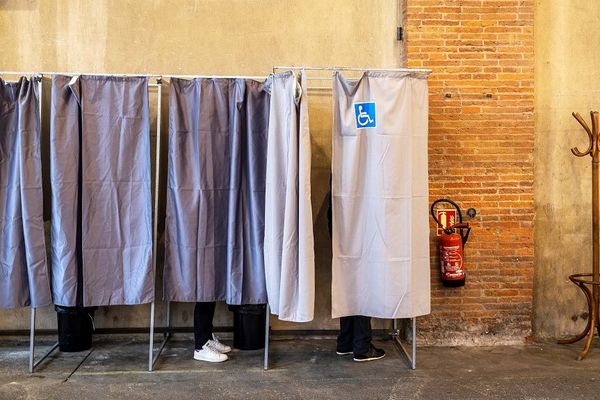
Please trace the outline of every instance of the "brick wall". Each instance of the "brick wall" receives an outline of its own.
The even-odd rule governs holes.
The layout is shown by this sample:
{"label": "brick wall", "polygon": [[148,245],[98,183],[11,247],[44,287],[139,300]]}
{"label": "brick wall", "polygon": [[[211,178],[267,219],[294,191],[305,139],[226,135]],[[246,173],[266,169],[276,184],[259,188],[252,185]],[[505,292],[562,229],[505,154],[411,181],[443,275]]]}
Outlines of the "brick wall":
{"label": "brick wall", "polygon": [[533,203],[534,85],[533,0],[408,0],[406,20],[407,62],[409,67],[427,67],[433,70],[430,80],[429,154],[430,198],[450,197],[459,203],[465,212],[468,207],[477,208],[478,216],[472,221],[473,231],[466,248],[467,284],[462,288],[445,288],[440,283],[436,240],[432,240],[432,315],[419,319],[419,341],[427,343],[485,344],[523,342],[531,333],[533,278]]}

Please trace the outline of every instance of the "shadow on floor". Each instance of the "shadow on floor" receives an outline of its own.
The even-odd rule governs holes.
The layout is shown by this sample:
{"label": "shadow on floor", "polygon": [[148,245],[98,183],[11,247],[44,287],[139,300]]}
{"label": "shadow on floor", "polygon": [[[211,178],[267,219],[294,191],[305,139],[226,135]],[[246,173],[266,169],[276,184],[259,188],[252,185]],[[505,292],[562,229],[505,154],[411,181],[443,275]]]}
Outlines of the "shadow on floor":
{"label": "shadow on floor", "polygon": [[[523,346],[475,347],[424,347],[417,350],[417,370],[410,370],[406,360],[389,340],[376,342],[388,352],[384,359],[369,363],[356,363],[349,357],[335,355],[335,341],[330,339],[288,339],[271,341],[270,370],[263,371],[263,351],[232,351],[229,361],[219,364],[204,363],[192,360],[193,342],[191,335],[179,334],[168,343],[153,372],[147,372],[147,335],[96,335],[93,350],[79,353],[56,352],[40,365],[34,374],[27,374],[28,344],[26,338],[0,338],[0,399],[128,399],[315,399],[545,399],[598,398],[600,389],[600,345],[595,342],[588,358],[582,361],[575,360],[581,345],[538,344]],[[51,346],[53,338],[44,338],[38,352]]]}

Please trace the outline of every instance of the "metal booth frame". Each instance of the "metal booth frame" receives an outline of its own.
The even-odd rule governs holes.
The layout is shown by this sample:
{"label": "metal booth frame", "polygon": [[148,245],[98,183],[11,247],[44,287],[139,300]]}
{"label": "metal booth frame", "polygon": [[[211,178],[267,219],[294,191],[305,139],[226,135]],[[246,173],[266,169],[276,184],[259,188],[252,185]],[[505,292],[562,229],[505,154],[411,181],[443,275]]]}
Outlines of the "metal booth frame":
{"label": "metal booth frame", "polygon": [[[38,103],[40,124],[42,120],[43,76],[60,75],[85,75],[153,78],[157,82],[148,84],[148,88],[153,87],[157,88],[156,129],[156,137],[153,218],[153,252],[152,261],[153,281],[156,289],[157,257],[160,168],[162,158],[161,143],[162,108],[162,92],[163,78],[182,78],[186,79],[203,78],[242,78],[260,80],[265,80],[267,76],[223,76],[189,75],[133,74],[112,74],[61,72],[38,72],[0,71],[1,76],[9,75],[14,76],[29,76],[37,81],[39,96]],[[149,326],[148,371],[152,373],[159,358],[172,336],[171,327],[171,309],[169,301],[165,301],[165,319],[163,339],[158,348],[154,350],[154,344],[156,308],[156,297],[150,304]],[[273,66],[273,73],[284,70],[289,71],[347,71],[356,72],[375,71],[420,73],[427,75],[431,73],[431,69],[391,68],[391,69],[340,67],[277,66]],[[392,319],[392,330],[390,334],[397,348],[407,359],[411,368],[416,370],[416,317],[404,319],[411,320],[411,350],[406,349],[408,345],[403,343],[398,324],[398,319]],[[35,361],[36,320],[36,308],[31,306],[30,319],[30,335],[28,369],[30,373],[58,348],[58,341],[41,356],[39,360]],[[270,320],[271,315],[268,303],[266,307],[263,365],[264,370],[269,370]],[[333,77],[319,77],[307,76],[307,80],[328,81]],[[329,86],[309,86],[308,90],[332,90]]]}

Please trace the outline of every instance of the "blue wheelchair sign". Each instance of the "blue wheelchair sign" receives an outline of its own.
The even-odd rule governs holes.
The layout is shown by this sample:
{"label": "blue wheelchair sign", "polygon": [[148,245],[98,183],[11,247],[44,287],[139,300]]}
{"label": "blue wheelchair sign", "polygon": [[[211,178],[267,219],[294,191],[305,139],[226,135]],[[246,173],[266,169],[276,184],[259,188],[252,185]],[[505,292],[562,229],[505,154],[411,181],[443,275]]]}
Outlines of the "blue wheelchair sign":
{"label": "blue wheelchair sign", "polygon": [[375,102],[362,102],[360,103],[354,103],[354,107],[356,122],[356,129],[371,128],[376,128],[376,106]]}

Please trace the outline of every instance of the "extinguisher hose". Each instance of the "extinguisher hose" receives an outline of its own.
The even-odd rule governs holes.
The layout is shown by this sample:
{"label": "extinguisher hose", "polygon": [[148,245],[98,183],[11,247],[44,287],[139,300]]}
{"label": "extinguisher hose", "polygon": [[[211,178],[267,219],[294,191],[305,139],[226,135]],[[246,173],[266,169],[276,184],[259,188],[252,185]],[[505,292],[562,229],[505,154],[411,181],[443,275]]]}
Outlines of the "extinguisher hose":
{"label": "extinguisher hose", "polygon": [[443,228],[442,224],[440,223],[435,214],[435,209],[434,211],[435,206],[439,203],[445,202],[450,204],[457,210],[459,219],[459,223],[462,223],[462,215],[461,210],[457,203],[449,199],[442,198],[437,200],[432,203],[430,211],[432,216],[434,220],[439,226]]}
{"label": "extinguisher hose", "polygon": [[[459,224],[461,224],[463,220],[462,217],[462,213],[460,208],[458,204],[453,201],[449,199],[442,198],[433,202],[430,209],[431,214],[436,224],[443,228],[444,228],[437,218],[435,214],[435,210],[434,209],[436,204],[445,202],[450,204],[456,209],[458,214]],[[465,245],[468,239],[471,229],[469,226],[466,231],[467,232],[463,232],[463,229],[458,229],[460,234],[463,246]]]}

